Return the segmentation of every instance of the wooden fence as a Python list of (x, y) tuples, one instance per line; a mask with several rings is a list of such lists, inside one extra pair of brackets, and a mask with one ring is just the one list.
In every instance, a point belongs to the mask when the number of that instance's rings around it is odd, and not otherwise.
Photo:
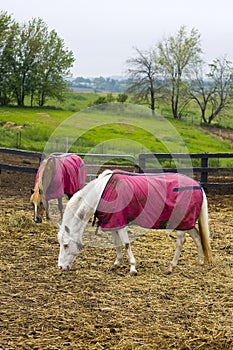
[[(154, 173), (165, 172), (179, 172), (197, 178), (205, 188), (213, 188), (224, 187), (229, 188), (233, 188), (233, 153), (204, 153), (186, 154), (177, 153), (173, 154), (139, 154), (139, 172), (150, 172)], [(222, 161), (228, 159), (230, 165), (221, 166)], [(215, 166), (210, 166), (210, 161), (215, 159)], [(195, 165), (199, 160), (199, 166)], [(165, 165), (169, 165), (170, 162), (170, 166), (163, 166)]]
[[(114, 169), (117, 163), (120, 160), (122, 164), (117, 166), (119, 168), (119, 169), (126, 170), (132, 172), (138, 171), (138, 165), (136, 164), (136, 160), (134, 156), (130, 155), (104, 154), (92, 154), (76, 153), (82, 158), (84, 158), (87, 169), (87, 180), (88, 182), (95, 178), (98, 174), (100, 172), (107, 168)], [(42, 153), (32, 152), (21, 150), (16, 149), (0, 148), (0, 173), (1, 169), (20, 172), (29, 173), (36, 173), (38, 169), (39, 165), (41, 161), (46, 156)], [(58, 152), (52, 153), (56, 155), (61, 154)], [(1, 154), (6, 156), (2, 157), (1, 158)], [(33, 163), (33, 167), (30, 165)], [(128, 165), (124, 165), (125, 162)]]
[[(42, 158), (44, 157), (43, 153), (25, 151), (23, 150), (3, 148), (0, 148), (0, 155), (5, 155), (4, 159), (4, 163), (1, 163), (1, 157), (0, 160), (0, 170), (2, 169), (6, 170), (22, 172), (31, 173), (36, 173), (37, 171)], [(27, 161), (23, 160), (20, 165), (14, 164), (12, 164), (12, 161), (13, 157), (20, 158), (27, 158), (25, 159), (31, 158), (33, 159), (35, 164), (33, 168), (29, 166)], [(24, 164), (26, 165), (21, 165)]]
[[(233, 153), (209, 153), (187, 154), (176, 153), (174, 154), (139, 154), (138, 163), (134, 156), (128, 155), (92, 154), (78, 154), (87, 161), (88, 182), (96, 176), (97, 172), (106, 168), (119, 168), (127, 171), (156, 173), (165, 172), (177, 172), (189, 175), (197, 179), (204, 187), (213, 188), (224, 187), (229, 188), (233, 188)], [(36, 173), (40, 163), (44, 157), (43, 153), (25, 151), (16, 149), (0, 148), (0, 169), (30, 173)], [(117, 159), (126, 160), (131, 165), (113, 165)], [(21, 158), (21, 161), (12, 163), (12, 159), (16, 160)], [(215, 166), (210, 166), (214, 159)], [(226, 165), (228, 159), (230, 165)], [(224, 166), (220, 165), (225, 162)], [(30, 159), (33, 161), (26, 161)], [(110, 159), (111, 164), (108, 163)]]

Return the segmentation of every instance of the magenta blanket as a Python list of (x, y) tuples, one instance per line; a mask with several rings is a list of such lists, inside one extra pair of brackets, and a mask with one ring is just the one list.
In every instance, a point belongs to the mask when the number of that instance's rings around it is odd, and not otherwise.
[(111, 177), (104, 190), (96, 212), (96, 216), (102, 229), (107, 230), (119, 229), (129, 224), (135, 224), (146, 228), (161, 229), (159, 228), (187, 230), (194, 227), (196, 220), (199, 215), (203, 198), (201, 185), (194, 180), (184, 175), (173, 173), (151, 174), (142, 174), (128, 173), (121, 171), (115, 171)]
[[(49, 186), (46, 191), (45, 195), (45, 199), (48, 200), (57, 198), (62, 197), (66, 194), (70, 196), (72, 195), (84, 186), (86, 181), (86, 168), (84, 163), (82, 159), (78, 156), (74, 154), (64, 154), (60, 155), (53, 155), (55, 162), (55, 167), (53, 175)], [(39, 175), (40, 168), (37, 173), (37, 178)]]

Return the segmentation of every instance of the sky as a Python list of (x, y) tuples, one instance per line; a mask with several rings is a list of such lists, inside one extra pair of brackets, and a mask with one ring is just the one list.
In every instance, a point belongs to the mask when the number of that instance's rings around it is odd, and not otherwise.
[(204, 53), (203, 57), (209, 64), (214, 58), (226, 57), (233, 62), (233, 22), (232, 18), (233, 8), (232, 0), (215, 1), (211, 0), (113, 0), (67, 0), (63, 1), (53, 0), (0, 0), (0, 11), (5, 11), (17, 21), (22, 24), (34, 18), (42, 18), (50, 30), (55, 30), (64, 41), (65, 47), (73, 52), (76, 61), (71, 71), (73, 77), (97, 77), (101, 76), (105, 77), (124, 76), (127, 68), (126, 60), (135, 56), (135, 48), (146, 50), (156, 46), (158, 42), (172, 35), (176, 35), (181, 26), (186, 26), (188, 33), (193, 28), (197, 29), (201, 35), (201, 46)]

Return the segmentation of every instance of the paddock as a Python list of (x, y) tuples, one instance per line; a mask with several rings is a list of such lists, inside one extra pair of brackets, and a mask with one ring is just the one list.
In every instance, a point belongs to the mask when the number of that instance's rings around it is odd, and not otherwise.
[[(210, 350), (233, 349), (233, 228), (233, 194), (228, 191), (224, 193), (209, 190), (207, 194), (209, 205), (209, 220), (211, 235), (211, 244), (214, 261), (212, 265), (201, 268), (197, 265), (196, 247), (188, 236), (178, 265), (170, 276), (163, 273), (174, 252), (175, 242), (173, 233), (166, 231), (156, 231), (131, 228), (132, 236), (139, 232), (137, 238), (132, 241), (133, 252), (137, 260), (138, 276), (130, 277), (128, 273), (128, 260), (126, 256), (121, 267), (115, 271), (111, 269), (115, 256), (115, 251), (111, 244), (103, 249), (101, 240), (107, 239), (104, 233), (97, 237), (97, 246), (92, 246), (89, 241), (84, 245), (82, 253), (77, 257), (71, 271), (61, 273), (56, 266), (59, 249), (57, 239), (57, 229), (50, 223), (35, 224), (32, 220), (32, 209), (29, 201), (31, 188), (34, 182), (34, 174), (21, 174), (2, 170), (0, 193), (0, 252), (0, 298), (0, 349), (8, 350), (15, 349), (76, 349), (99, 350), (103, 349), (126, 350), (201, 349)], [(95, 237), (90, 223), (86, 232), (86, 237)]]

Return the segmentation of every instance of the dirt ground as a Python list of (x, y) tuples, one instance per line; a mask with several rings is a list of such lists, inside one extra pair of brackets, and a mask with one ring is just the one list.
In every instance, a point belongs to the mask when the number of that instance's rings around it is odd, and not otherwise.
[[(171, 275), (165, 275), (164, 271), (171, 259), (175, 248), (174, 232), (144, 230), (138, 238), (132, 241), (132, 249), (137, 260), (138, 276), (130, 278), (128, 262), (125, 258), (121, 267), (116, 270), (111, 269), (116, 253), (110, 245), (104, 248), (102, 243), (96, 247), (87, 242), (84, 246), (82, 253), (77, 257), (71, 271), (62, 272), (57, 269), (57, 260), (59, 248), (57, 241), (57, 228), (51, 223), (35, 224), (32, 220), (32, 209), (29, 202), (30, 192), (34, 182), (34, 175), (2, 171), (1, 177), (0, 198), (0, 349), (8, 350), (19, 349), (62, 349), (99, 350), (103, 349), (126, 350), (172, 350), (212, 350), (233, 349), (233, 210), (233, 194), (208, 191), (209, 209), (209, 220), (211, 232), (211, 243), (214, 259), (213, 264), (198, 268), (195, 246), (188, 236), (178, 266)], [(93, 229), (90, 224), (85, 232), (89, 234)], [(106, 239), (100, 235), (99, 240)]]
[(233, 130), (229, 129), (223, 129), (211, 127), (212, 128), (206, 127), (204, 127), (202, 128), (211, 133), (212, 133), (220, 138), (224, 140), (230, 140), (233, 144)]

